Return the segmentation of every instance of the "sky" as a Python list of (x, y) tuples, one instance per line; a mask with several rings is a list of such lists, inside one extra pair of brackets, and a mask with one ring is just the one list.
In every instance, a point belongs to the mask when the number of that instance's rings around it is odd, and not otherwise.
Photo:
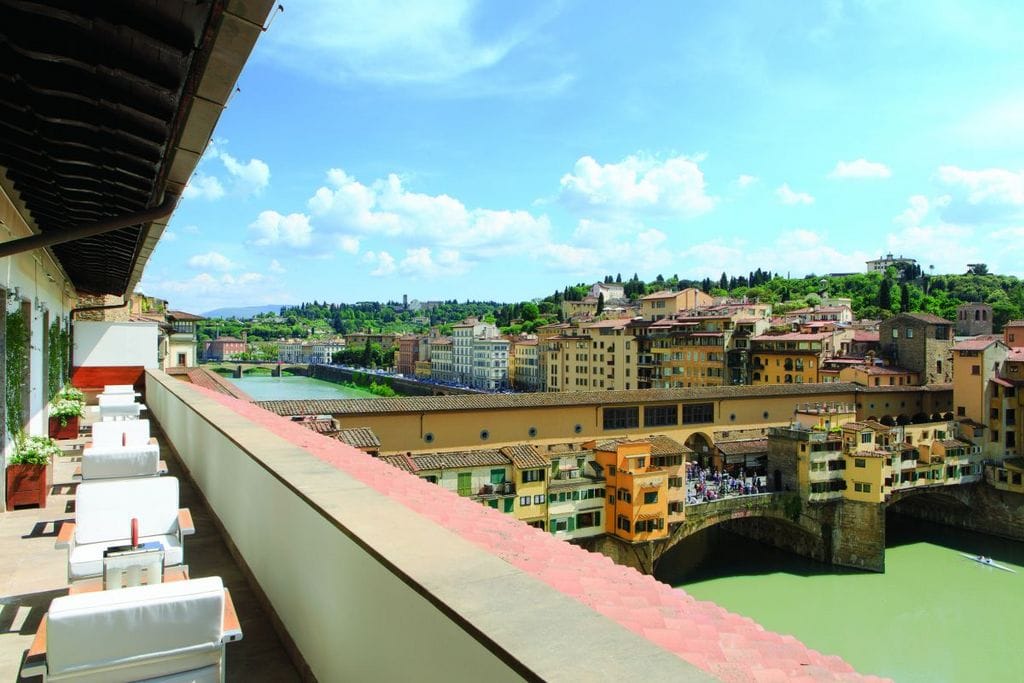
[(691, 278), (743, 275), (757, 268), (792, 276), (865, 270), (864, 261), (889, 252), (917, 259), (928, 273), (965, 273), (968, 263), (986, 262), (992, 272), (1024, 276), (1024, 14), (1024, 3), (860, 0), (749, 2), (532, 2), (291, 0), (260, 38), (185, 194), (144, 274), (140, 288), (180, 309), (201, 313), (221, 306), (415, 299), (525, 301), (610, 274)]

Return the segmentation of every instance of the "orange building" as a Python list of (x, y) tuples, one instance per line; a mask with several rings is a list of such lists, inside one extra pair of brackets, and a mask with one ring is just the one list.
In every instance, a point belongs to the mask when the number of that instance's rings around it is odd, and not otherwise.
[(606, 532), (629, 542), (640, 542), (664, 538), (669, 535), (668, 514), (668, 470), (653, 464), (651, 440), (614, 440), (584, 444), (584, 448), (592, 449), (605, 475), (606, 491)]

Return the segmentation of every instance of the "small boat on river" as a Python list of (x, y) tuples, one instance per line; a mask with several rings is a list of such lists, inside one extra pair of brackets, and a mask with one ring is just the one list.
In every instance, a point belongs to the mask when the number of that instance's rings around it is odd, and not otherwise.
[(1009, 567), (999, 564), (989, 557), (981, 555), (973, 555), (965, 553), (961, 553), (962, 556), (985, 566), (991, 567), (1005, 571), (1015, 573), (1015, 570)]

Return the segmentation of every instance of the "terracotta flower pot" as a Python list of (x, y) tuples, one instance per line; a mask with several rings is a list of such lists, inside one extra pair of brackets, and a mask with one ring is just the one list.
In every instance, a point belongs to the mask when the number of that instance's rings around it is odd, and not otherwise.
[(41, 508), (45, 508), (48, 489), (47, 481), (48, 465), (19, 464), (8, 464), (6, 471), (6, 508), (10, 510), (19, 505), (37, 505)]
[(49, 417), (49, 437), (56, 439), (74, 439), (79, 437), (79, 417), (77, 416), (67, 417), (66, 425), (62, 427), (58, 417)]

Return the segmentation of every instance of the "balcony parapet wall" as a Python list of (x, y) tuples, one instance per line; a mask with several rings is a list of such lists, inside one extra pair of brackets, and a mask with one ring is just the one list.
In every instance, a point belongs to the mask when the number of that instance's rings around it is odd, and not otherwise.
[[(709, 680), (709, 675), (668, 650), (639, 635), (465, 537), (408, 508), (394, 494), (414, 496), (448, 514), (481, 515), (485, 526), (510, 524), (509, 548), (526, 539), (586, 553), (422, 481), (410, 478), (348, 446), (319, 436), (248, 404), (173, 379), (158, 370), (146, 372), (146, 402), (280, 622), (311, 674), (320, 680), (462, 680), (478, 674), (490, 680), (577, 680), (584, 672), (603, 680)], [(343, 458), (361, 466), (361, 476), (380, 476), (374, 487), (339, 466)], [(823, 664), (820, 671), (851, 671), (840, 659), (816, 654)], [(281, 424), (273, 431), (247, 413), (251, 410)], [(312, 454), (310, 447), (324, 446), (328, 457)], [(518, 549), (529, 560), (529, 547)], [(574, 576), (580, 569), (565, 567)]]

